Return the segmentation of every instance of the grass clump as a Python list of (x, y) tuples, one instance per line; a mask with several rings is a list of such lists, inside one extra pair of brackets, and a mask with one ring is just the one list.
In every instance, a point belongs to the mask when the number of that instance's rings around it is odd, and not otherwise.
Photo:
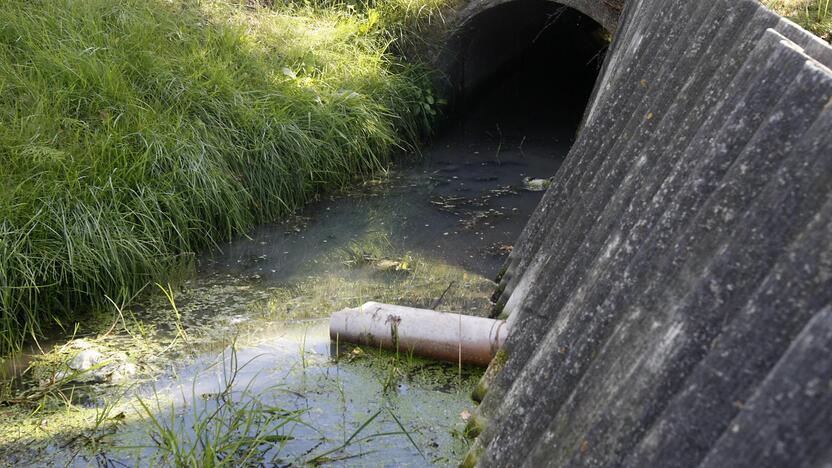
[[(252, 388), (253, 380), (237, 389), (238, 374), (249, 362), (240, 364), (237, 359), (236, 346), (232, 341), (227, 363), (225, 351), (223, 353), (221, 387), (217, 393), (197, 395), (196, 388), (192, 389), (191, 414), (180, 414), (175, 404), (171, 404), (167, 409), (163, 408), (157, 394), (154, 407), (151, 402), (139, 398), (137, 402), (151, 426), (151, 447), (157, 451), (157, 463), (180, 467), (201, 467), (246, 466), (269, 464), (281, 464), (281, 452), (285, 444), (293, 439), (291, 434), (296, 426), (306, 424), (301, 420), (304, 410), (289, 410), (263, 402)], [(267, 390), (280, 390), (276, 387)]]
[(763, 4), (785, 17), (790, 19), (804, 28), (828, 42), (832, 42), (832, 0), (762, 0)]
[[(5, 188), (0, 193), (0, 354), (19, 348), (26, 335), (39, 336), (45, 324), (75, 320), (80, 311), (109, 297), (122, 302), (148, 282), (164, 277), (188, 259), (187, 254), (243, 232), (255, 223), (280, 218), (307, 201), (315, 192), (341, 186), (384, 167), (392, 150), (415, 141), (431, 124), (429, 81), (421, 68), (404, 64), (387, 53), (392, 36), (400, 33), (385, 29), (375, 11), (287, 3), (269, 8), (229, 4), (212, 0), (7, 0), (0, 11), (0, 183)], [(394, 23), (404, 29), (408, 15), (420, 15), (419, 10), (409, 9)]]
[(405, 55), (410, 54), (422, 55), (437, 45), (433, 40), (442, 34), (436, 34), (445, 30), (446, 17), (465, 4), (464, 0), (289, 0), (295, 3), (330, 10), (362, 13), (388, 37), (397, 53)]

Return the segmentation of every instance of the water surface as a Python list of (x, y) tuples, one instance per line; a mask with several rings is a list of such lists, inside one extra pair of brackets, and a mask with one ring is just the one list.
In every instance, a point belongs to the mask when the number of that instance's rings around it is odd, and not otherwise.
[[(195, 276), (171, 291), (176, 308), (152, 286), (135, 307), (124, 308), (109, 334), (97, 333), (84, 337), (106, 353), (122, 353), (139, 368), (135, 376), (121, 384), (82, 385), (62, 393), (64, 409), (52, 402), (37, 418), (13, 408), (5, 410), (6, 424), (18, 428), (0, 436), (0, 456), (9, 463), (51, 466), (62, 464), (145, 465), (171, 461), (158, 449), (166, 429), (178, 435), (182, 445), (205, 449), (197, 426), (213, 413), (232, 419), (235, 408), (267, 408), (286, 417), (259, 421), (240, 437), (258, 430), (275, 433), (273, 442), (256, 450), (259, 461), (266, 464), (296, 464), (311, 461), (353, 466), (455, 466), (468, 448), (462, 433), (466, 417), (475, 408), (469, 394), (482, 371), (341, 344), (338, 349), (329, 341), (326, 317), (344, 307), (354, 307), (370, 300), (487, 316), (494, 277), (542, 194), (524, 189), (524, 179), (547, 178), (555, 173), (570, 144), (571, 126), (500, 125), (499, 115), (482, 113), (452, 128), (420, 155), (403, 156), (387, 175), (365, 182), (351, 192), (325, 196), (285, 223), (262, 225), (246, 236), (197, 257)], [(22, 380), (47, 380), (62, 369), (70, 351), (58, 339), (51, 357)], [(25, 353), (8, 364), (18, 374), (31, 358)]]

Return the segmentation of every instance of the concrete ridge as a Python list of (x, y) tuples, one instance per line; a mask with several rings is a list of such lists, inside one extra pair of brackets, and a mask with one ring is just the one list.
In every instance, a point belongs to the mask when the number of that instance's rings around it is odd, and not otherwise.
[(498, 371), (489, 372), (478, 393), (485, 395), (470, 427), (477, 435), (465, 463), (486, 466), (820, 466), (832, 462), (832, 369), (830, 365), (832, 284), (832, 47), (752, 0), (700, 2), (676, 0), (632, 0), (628, 1), (574, 146), (512, 252), (501, 278), (497, 311), (512, 324)]

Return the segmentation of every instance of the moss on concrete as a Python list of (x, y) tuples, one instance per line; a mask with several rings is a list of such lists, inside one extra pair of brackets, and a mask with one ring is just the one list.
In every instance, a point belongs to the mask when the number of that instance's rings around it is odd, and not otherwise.
[(475, 401), (480, 402), (484, 399), (489, 387), (504, 366), (508, 358), (508, 353), (504, 347), (498, 350), (488, 367), (486, 371), (480, 379), (472, 393), (472, 399)]
[(463, 468), (474, 468), (478, 464), (481, 457), (485, 450), (478, 443), (474, 443), (469, 449), (465, 456), (465, 457), (458, 467)]

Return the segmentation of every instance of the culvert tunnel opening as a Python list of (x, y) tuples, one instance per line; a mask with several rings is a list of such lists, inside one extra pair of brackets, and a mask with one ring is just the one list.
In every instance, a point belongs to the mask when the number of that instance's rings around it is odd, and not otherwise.
[(451, 73), (454, 90), (453, 104), (455, 121), (461, 126), (467, 138), (497, 138), (505, 145), (550, 145), (550, 156), (564, 157), (575, 136), (602, 65), (609, 42), (609, 35), (603, 27), (589, 17), (572, 8), (547, 0), (518, 0), (495, 6), (479, 13), (466, 22), (457, 35), (455, 66)]
[[(451, 36), (437, 62), (448, 78), (443, 95), (450, 98), (449, 113), (443, 131), (422, 154), (416, 169), (429, 178), (427, 211), (409, 214), (390, 236), (394, 243), (400, 240), (410, 250), (491, 278), (496, 275), (515, 242), (571, 147), (600, 70), (609, 41), (602, 27), (588, 16), (561, 4), (544, 0), (512, 0), (461, 18), (456, 33)], [(421, 205), (424, 199), (414, 191)]]

